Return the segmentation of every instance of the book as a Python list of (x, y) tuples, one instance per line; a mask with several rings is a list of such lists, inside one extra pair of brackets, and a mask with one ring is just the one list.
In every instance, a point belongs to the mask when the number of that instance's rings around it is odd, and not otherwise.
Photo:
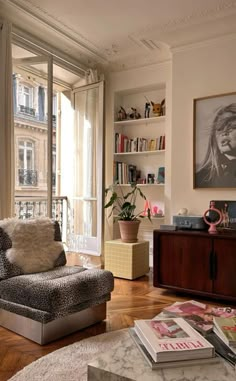
[(204, 335), (212, 331), (214, 326), (213, 317), (236, 317), (236, 310), (229, 307), (215, 307), (202, 303), (192, 300), (183, 302), (177, 302), (168, 307), (164, 308), (163, 311), (167, 316), (179, 317), (183, 317), (191, 326), (200, 332)]
[(221, 336), (220, 337), (227, 345), (236, 347), (236, 317), (230, 317), (226, 318), (222, 317), (213, 317), (213, 321), (215, 326), (214, 331), (217, 335)]
[(223, 342), (219, 336), (214, 333), (216, 332), (211, 332), (206, 335), (206, 337), (207, 341), (211, 343), (214, 347), (215, 348), (215, 352), (228, 362), (236, 371), (236, 353), (227, 345)]
[(214, 357), (215, 354), (214, 347), (195, 330), (182, 318), (164, 318), (166, 319), (144, 320), (135, 320), (134, 330), (152, 357), (156, 362), (164, 362)]
[(129, 331), (130, 335), (140, 352), (143, 356), (146, 361), (153, 370), (163, 368), (173, 368), (178, 367), (199, 365), (210, 364), (214, 364), (218, 362), (219, 362), (219, 356), (215, 356), (210, 358), (197, 359), (187, 360), (172, 361), (162, 362), (158, 362), (154, 361), (152, 357), (149, 353), (145, 346), (143, 344), (139, 337), (136, 333), (134, 328), (129, 328)]

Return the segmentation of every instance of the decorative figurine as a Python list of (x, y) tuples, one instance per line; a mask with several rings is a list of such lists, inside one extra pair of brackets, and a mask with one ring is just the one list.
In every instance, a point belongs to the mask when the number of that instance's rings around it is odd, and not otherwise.
[[(210, 226), (208, 230), (208, 233), (212, 234), (216, 234), (217, 232), (216, 226), (221, 223), (223, 217), (221, 211), (219, 209), (215, 208), (215, 202), (213, 201), (211, 201), (210, 206), (210, 208), (206, 210), (203, 216), (203, 218), (206, 224), (208, 224)], [(219, 217), (217, 221), (211, 222), (206, 218), (206, 216), (209, 211), (213, 211), (219, 215)]]
[(178, 211), (178, 215), (187, 215), (188, 213), (188, 209), (186, 208), (182, 208)]
[(121, 106), (119, 111), (118, 112), (118, 121), (126, 120), (127, 118), (127, 114), (124, 108)]
[(129, 118), (132, 119), (140, 119), (141, 117), (140, 113), (136, 111), (138, 110), (137, 109), (132, 107), (131, 106), (132, 113), (129, 114)]
[(152, 106), (152, 110), (153, 114), (157, 115), (155, 116), (160, 116), (162, 115), (162, 111), (160, 110), (162, 110), (161, 105), (160, 103), (155, 103), (151, 101)]
[(151, 105), (150, 102), (146, 102), (145, 105), (145, 109), (144, 116), (145, 118), (149, 118), (150, 116), (150, 109)]
[(165, 104), (165, 100), (164, 98), (161, 102), (161, 115), (164, 116), (165, 114), (165, 107), (166, 109)]

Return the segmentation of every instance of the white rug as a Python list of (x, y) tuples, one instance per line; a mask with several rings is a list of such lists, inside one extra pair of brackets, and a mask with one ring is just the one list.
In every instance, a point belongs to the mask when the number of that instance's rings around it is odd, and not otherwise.
[(78, 342), (55, 351), (35, 361), (17, 373), (16, 375), (9, 379), (9, 381), (83, 381), (87, 381), (87, 364), (95, 359), (98, 355), (107, 351), (119, 344), (120, 340), (125, 337), (128, 333), (126, 329), (122, 330), (106, 333), (91, 337)]

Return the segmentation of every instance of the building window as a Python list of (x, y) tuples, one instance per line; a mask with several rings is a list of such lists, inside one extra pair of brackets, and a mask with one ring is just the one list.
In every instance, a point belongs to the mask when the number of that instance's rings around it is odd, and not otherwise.
[(53, 154), (52, 159), (52, 184), (54, 188), (56, 185), (56, 147), (55, 143), (52, 147), (52, 156)]
[(18, 101), (19, 107), (19, 111), (25, 114), (32, 115), (30, 116), (35, 116), (35, 109), (33, 109), (33, 88), (28, 86), (22, 85), (24, 84), (19, 84)]
[(18, 175), (19, 185), (36, 186), (37, 184), (37, 171), (35, 171), (34, 166), (34, 143), (30, 141), (19, 140), (18, 159)]
[(32, 101), (31, 103), (30, 94), (30, 89), (28, 87), (24, 86), (23, 88), (23, 92), (24, 106), (29, 107), (31, 107)]
[(32, 108), (33, 104), (33, 89), (27, 86), (20, 84), (19, 87), (19, 104), (20, 104), (26, 107), (31, 108)]

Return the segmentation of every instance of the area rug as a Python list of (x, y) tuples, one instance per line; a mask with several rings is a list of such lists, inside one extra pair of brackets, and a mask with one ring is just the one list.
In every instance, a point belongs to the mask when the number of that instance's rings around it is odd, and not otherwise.
[(129, 335), (127, 329), (111, 332), (110, 332), (91, 337), (67, 346), (53, 352), (35, 361), (24, 368), (7, 381), (83, 381), (87, 381), (87, 364), (95, 359), (100, 354), (110, 350), (119, 344), (119, 342)]

